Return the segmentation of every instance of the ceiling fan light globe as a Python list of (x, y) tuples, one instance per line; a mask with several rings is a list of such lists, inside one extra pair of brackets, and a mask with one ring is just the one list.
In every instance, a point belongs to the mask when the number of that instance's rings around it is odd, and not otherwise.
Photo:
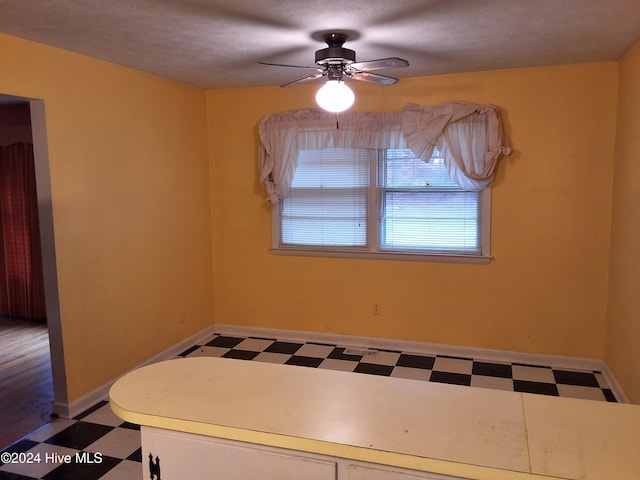
[(329, 80), (320, 88), (316, 94), (316, 101), (321, 108), (330, 112), (341, 112), (346, 110), (354, 104), (355, 96), (353, 92), (344, 82), (336, 80)]

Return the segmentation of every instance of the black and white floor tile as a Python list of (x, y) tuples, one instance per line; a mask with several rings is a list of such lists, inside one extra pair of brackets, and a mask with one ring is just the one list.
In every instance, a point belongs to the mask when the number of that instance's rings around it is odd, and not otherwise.
[(58, 480), (138, 480), (142, 479), (140, 436), (139, 426), (125, 422), (112, 413), (107, 401), (102, 401), (74, 419), (52, 419), (51, 423), (10, 447), (2, 453), (0, 464), (0, 480), (30, 480), (35, 479)]
[[(494, 362), (478, 359), (325, 344), (253, 337), (240, 337), (216, 334), (181, 353), (178, 357), (212, 356), (346, 371), (355, 373), (397, 377), (426, 381), (539, 394), (613, 402), (617, 401), (601, 372), (563, 369), (546, 366)], [(74, 419), (53, 419), (51, 423), (5, 450), (0, 461), (0, 480), (140, 480), (142, 476), (141, 452), (139, 427), (123, 421), (113, 414), (106, 399)]]

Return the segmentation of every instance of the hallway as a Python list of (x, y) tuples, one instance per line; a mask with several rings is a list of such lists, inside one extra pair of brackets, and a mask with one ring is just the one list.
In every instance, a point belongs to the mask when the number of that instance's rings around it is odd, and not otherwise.
[(0, 317), (0, 393), (0, 426), (0, 450), (46, 424), (50, 421), (53, 392), (48, 332), (46, 323), (41, 321)]

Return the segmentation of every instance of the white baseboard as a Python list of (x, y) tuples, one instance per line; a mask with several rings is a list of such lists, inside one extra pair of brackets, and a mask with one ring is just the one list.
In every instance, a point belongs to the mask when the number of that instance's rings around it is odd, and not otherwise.
[(604, 377), (611, 389), (616, 399), (621, 403), (631, 403), (606, 363), (603, 361), (602, 373)]
[[(63, 418), (72, 418), (80, 414), (97, 403), (108, 398), (108, 393), (111, 386), (121, 377), (118, 377), (102, 385), (86, 395), (68, 404), (55, 402), (52, 407), (53, 415)], [(198, 341), (205, 339), (215, 333), (215, 324), (210, 326), (172, 346), (132, 369), (134, 370), (143, 366), (165, 360), (174, 358), (188, 348), (198, 343)]]
[(518, 363), (530, 365), (551, 366), (555, 368), (574, 370), (589, 370), (600, 371), (610, 387), (617, 400), (622, 403), (629, 403), (626, 396), (604, 360), (579, 357), (528, 353), (504, 350), (499, 350), (457, 346), (421, 342), (337, 334), (243, 326), (223, 324), (215, 324), (215, 332), (219, 334), (284, 339), (309, 342), (324, 343), (342, 346), (383, 349), (422, 354), (432, 354), (475, 359), (495, 362)]

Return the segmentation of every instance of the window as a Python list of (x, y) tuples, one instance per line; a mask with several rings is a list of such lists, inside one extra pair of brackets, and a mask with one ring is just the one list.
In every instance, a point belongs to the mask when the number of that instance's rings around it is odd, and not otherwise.
[(273, 245), (275, 253), (291, 253), (312, 255), (369, 256), (396, 258), (400, 255), (415, 259), (449, 259), (467, 261), (488, 261), (490, 187), (480, 192), (463, 190), (450, 179), (443, 159), (436, 150), (428, 163), (417, 159), (410, 149), (323, 148), (301, 150), (289, 193), (274, 210), (274, 232)]
[(258, 177), (273, 206), (272, 252), (279, 254), (321, 255), (488, 263), (490, 259), (490, 219), (491, 187), (498, 159), (511, 151), (497, 107), (463, 102), (451, 102), (434, 106), (406, 105), (401, 112), (344, 112), (338, 116), (314, 110), (298, 110), (267, 115), (259, 124)]

